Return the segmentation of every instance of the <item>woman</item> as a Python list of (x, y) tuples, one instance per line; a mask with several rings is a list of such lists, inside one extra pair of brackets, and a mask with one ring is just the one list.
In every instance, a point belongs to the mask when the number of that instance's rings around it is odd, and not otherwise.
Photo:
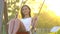
[[(19, 19), (15, 18), (10, 21), (9, 30), (8, 29), (9, 32), (7, 33), (13, 34), (17, 34), (19, 32), (28, 32), (28, 34), (30, 34), (30, 31), (34, 29), (36, 25), (37, 21), (37, 16), (34, 16), (34, 18), (32, 18), (30, 12), (31, 14), (31, 8), (30, 10), (29, 6), (25, 5), (23, 7), (22, 5), (21, 11), (22, 19)], [(32, 27), (32, 28), (29, 27), (33, 26)], [(13, 26), (13, 24), (14, 24), (14, 25)], [(11, 30), (11, 31), (10, 32), (10, 30)]]

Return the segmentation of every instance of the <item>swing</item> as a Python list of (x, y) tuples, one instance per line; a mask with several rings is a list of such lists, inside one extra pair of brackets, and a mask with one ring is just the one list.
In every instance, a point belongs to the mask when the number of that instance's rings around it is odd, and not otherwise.
[[(17, 32), (17, 34), (31, 34), (28, 32)], [(42, 8), (45, 1), (46, 0), (44, 0), (41, 7), (39, 12), (38, 15), (39, 15)], [(29, 27), (32, 28), (32, 27), (33, 26)]]

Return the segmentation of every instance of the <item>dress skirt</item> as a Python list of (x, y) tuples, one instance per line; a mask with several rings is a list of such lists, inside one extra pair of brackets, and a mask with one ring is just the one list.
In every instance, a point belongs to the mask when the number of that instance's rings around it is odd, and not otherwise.
[(30, 34), (30, 32), (17, 32), (17, 34)]

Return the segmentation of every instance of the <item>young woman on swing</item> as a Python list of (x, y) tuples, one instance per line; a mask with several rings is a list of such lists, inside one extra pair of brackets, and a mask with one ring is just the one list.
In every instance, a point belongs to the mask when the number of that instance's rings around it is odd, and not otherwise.
[[(25, 5), (23, 5), (21, 9), (21, 11), (22, 19), (19, 19), (15, 18), (9, 21), (8, 34), (19, 34), (20, 31), (20, 34), (23, 34), (24, 33), (25, 34), (24, 32), (28, 32), (26, 34), (31, 34), (30, 33), (30, 31), (34, 29), (36, 25), (37, 19), (39, 17), (35, 16), (32, 18), (30, 12), (31, 14), (31, 8), (30, 10), (29, 6)], [(33, 28), (30, 28), (31, 27)], [(22, 33), (21, 33), (21, 32), (22, 32)]]

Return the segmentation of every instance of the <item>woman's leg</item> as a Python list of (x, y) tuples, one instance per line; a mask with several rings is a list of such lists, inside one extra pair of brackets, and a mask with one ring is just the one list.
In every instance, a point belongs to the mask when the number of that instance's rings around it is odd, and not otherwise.
[(24, 32), (25, 31), (26, 31), (24, 24), (18, 19), (16, 19), (15, 22), (13, 33), (14, 34), (15, 34), (20, 31)]
[(18, 19), (12, 19), (11, 21), (10, 19), (8, 26), (9, 24), (8, 30), (8, 34), (15, 34), (19, 32), (19, 31), (22, 32), (26, 32), (26, 30), (24, 24)]

